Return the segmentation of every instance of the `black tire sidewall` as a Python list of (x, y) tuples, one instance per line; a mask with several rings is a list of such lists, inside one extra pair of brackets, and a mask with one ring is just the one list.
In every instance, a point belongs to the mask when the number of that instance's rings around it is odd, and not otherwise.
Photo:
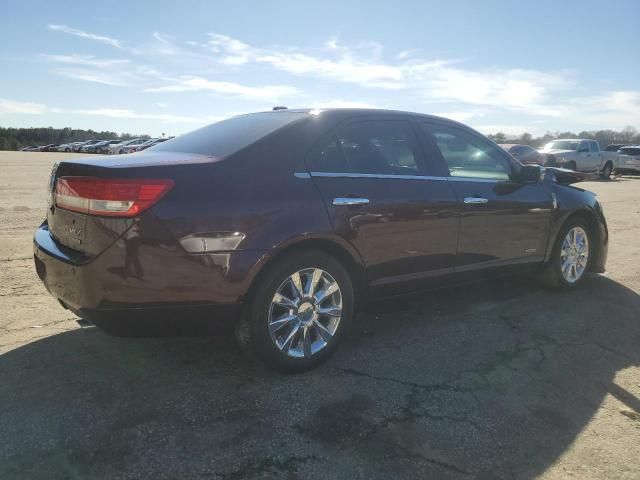
[[(559, 233), (553, 253), (552, 264), (553, 272), (557, 279), (559, 285), (564, 288), (573, 288), (580, 284), (584, 280), (591, 268), (593, 254), (594, 250), (593, 237), (590, 227), (586, 222), (580, 219), (570, 219), (563, 227)], [(580, 227), (586, 232), (587, 236), (589, 252), (587, 261), (587, 265), (581, 277), (575, 282), (571, 283), (566, 280), (562, 274), (561, 261), (560, 257), (562, 244), (568, 232), (575, 227)]]
[[(307, 251), (294, 253), (277, 264), (262, 278), (251, 300), (251, 304), (248, 310), (249, 346), (255, 354), (276, 369), (292, 372), (302, 372), (315, 367), (335, 351), (349, 327), (353, 318), (354, 302), (354, 295), (352, 281), (347, 271), (341, 263), (331, 256), (320, 252)], [(276, 290), (286, 278), (295, 272), (306, 268), (319, 268), (331, 274), (338, 283), (341, 291), (343, 308), (340, 323), (332, 341), (319, 352), (308, 358), (291, 358), (279, 350), (272, 340), (268, 328), (268, 314), (273, 296)]]

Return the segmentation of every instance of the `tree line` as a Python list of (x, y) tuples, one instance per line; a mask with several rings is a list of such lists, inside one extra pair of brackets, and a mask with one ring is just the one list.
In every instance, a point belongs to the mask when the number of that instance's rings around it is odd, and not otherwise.
[(36, 128), (8, 128), (0, 127), (0, 150), (18, 150), (21, 148), (29, 146), (38, 146), (52, 144), (59, 144), (96, 139), (102, 139), (106, 140), (119, 139), (124, 140), (134, 138), (149, 138), (149, 135), (134, 135), (126, 133), (120, 134), (110, 131), (100, 131), (66, 128), (54, 128), (50, 127)]
[(524, 133), (520, 135), (507, 135), (503, 132), (487, 135), (495, 142), (501, 144), (522, 144), (531, 146), (535, 148), (539, 148), (551, 141), (557, 138), (576, 138), (597, 140), (602, 148), (610, 144), (640, 144), (640, 132), (632, 126), (628, 126), (620, 131), (610, 130), (584, 131), (577, 133), (568, 131), (562, 132), (547, 132), (544, 136), (535, 137), (529, 133)]

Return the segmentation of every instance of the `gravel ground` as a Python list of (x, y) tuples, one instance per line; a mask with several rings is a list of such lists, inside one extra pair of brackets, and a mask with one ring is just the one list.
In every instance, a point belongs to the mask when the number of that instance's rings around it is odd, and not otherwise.
[(354, 479), (447, 478), (640, 479), (640, 178), (625, 177), (606, 182), (590, 182), (582, 185), (598, 193), (609, 222), (611, 241), (607, 274), (590, 277), (580, 289), (567, 293), (549, 293), (527, 278), (487, 282), (424, 295), (420, 298), (379, 304), (358, 315), (356, 325), (346, 344), (322, 367), (303, 375), (278, 375), (244, 359), (229, 338), (123, 339), (110, 337), (95, 329), (78, 329), (73, 315), (60, 307), (40, 285), (32, 266), (31, 234), (44, 215), (48, 174), (54, 161), (70, 154), (0, 152), (0, 471), (1, 479), (132, 478), (337, 478)]

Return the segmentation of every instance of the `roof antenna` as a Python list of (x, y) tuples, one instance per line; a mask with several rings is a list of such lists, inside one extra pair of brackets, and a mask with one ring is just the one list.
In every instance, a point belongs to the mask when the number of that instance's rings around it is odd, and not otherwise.
[(289, 108), (285, 106), (274, 106), (272, 110), (275, 111), (283, 110), (287, 110)]

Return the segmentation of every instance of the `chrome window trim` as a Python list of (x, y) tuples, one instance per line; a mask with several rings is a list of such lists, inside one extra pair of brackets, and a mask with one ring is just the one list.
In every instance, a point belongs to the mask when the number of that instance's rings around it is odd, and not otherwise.
[(492, 183), (507, 181), (503, 179), (480, 178), (474, 177), (452, 176), (430, 176), (408, 175), (369, 174), (350, 173), (342, 172), (315, 172), (314, 171), (307, 173), (295, 173), (294, 175), (299, 178), (321, 177), (328, 178), (362, 178), (385, 179), (419, 180), (448, 181), (462, 181), (469, 182)]
[(447, 177), (429, 176), (407, 175), (398, 175), (376, 174), (345, 173), (329, 172), (315, 172), (311, 171), (309, 176), (314, 177), (339, 178), (362, 178), (385, 179), (421, 180), (429, 180), (446, 181)]
[(508, 179), (495, 179), (487, 178), (473, 177), (455, 176), (447, 177), (449, 181), (460, 181), (469, 182), (490, 183), (494, 183), (504, 181), (508, 181)]

